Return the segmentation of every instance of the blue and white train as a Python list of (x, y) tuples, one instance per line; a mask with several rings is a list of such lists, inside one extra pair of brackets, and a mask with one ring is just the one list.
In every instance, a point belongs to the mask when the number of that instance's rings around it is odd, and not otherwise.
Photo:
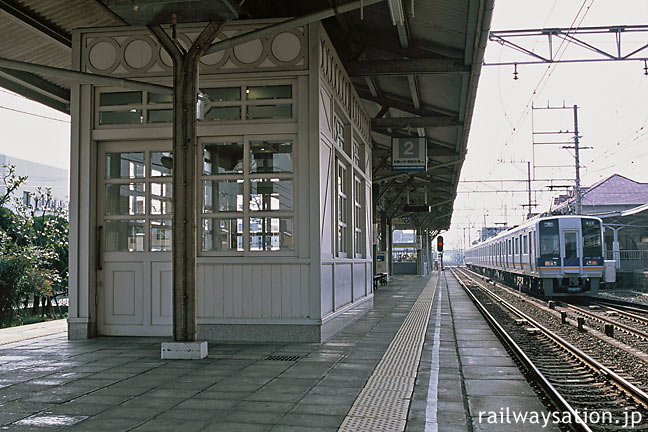
[(465, 253), (465, 264), (470, 268), (482, 274), (529, 291), (547, 296), (597, 295), (599, 284), (603, 271), (603, 236), (602, 223), (599, 218), (586, 216), (553, 216), (532, 219), (468, 249)]

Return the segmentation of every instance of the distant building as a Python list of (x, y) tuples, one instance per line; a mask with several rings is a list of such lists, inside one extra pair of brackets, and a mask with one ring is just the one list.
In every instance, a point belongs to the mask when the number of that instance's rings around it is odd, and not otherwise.
[[(607, 178), (596, 183), (589, 187), (582, 187), (581, 192), (582, 214), (593, 215), (624, 211), (648, 203), (648, 183), (641, 183), (627, 178), (618, 174), (615, 174)], [(571, 193), (554, 198), (552, 214), (571, 214), (575, 213), (576, 201), (575, 193)]]
[[(605, 257), (617, 261), (617, 271), (629, 272), (632, 276), (625, 275), (620, 278), (625, 280), (623, 284), (638, 289), (643, 286), (648, 291), (648, 273), (644, 273), (648, 267), (648, 183), (640, 183), (617, 174), (615, 174), (588, 187), (582, 188), (582, 214), (600, 217), (603, 221)], [(572, 193), (554, 199), (552, 214), (571, 214), (575, 213), (576, 196)], [(635, 277), (634, 272), (644, 276)]]
[[(11, 165), (15, 166), (15, 171), (17, 176), (28, 176), (27, 181), (20, 186), (13, 194), (14, 197), (22, 200), (24, 204), (33, 204), (33, 199), (34, 193), (38, 187), (51, 189), (54, 201), (50, 203), (50, 207), (61, 207), (67, 210), (69, 201), (69, 178), (67, 170), (10, 156), (4, 154), (0, 154), (0, 175), (3, 179), (7, 172), (6, 166)], [(4, 183), (0, 181), (0, 194), (4, 193), (6, 189)], [(15, 207), (13, 202), (9, 202), (5, 206), (13, 210)]]

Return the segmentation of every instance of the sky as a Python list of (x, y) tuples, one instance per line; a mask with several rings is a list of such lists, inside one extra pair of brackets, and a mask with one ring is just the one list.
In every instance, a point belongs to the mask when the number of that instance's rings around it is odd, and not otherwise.
[(70, 159), (70, 116), (0, 88), (0, 126), (2, 130), (2, 136), (0, 140), (0, 153), (60, 168), (69, 169)]
[[(573, 111), (531, 110), (531, 104), (537, 107), (578, 105), (579, 132), (582, 147), (592, 147), (581, 152), (581, 183), (586, 186), (617, 173), (641, 182), (648, 182), (648, 78), (643, 73), (643, 63), (634, 61), (572, 64), (518, 66), (518, 80), (513, 80), (513, 66), (483, 66), (468, 144), (468, 154), (462, 170), (450, 231), (444, 234), (447, 249), (460, 248), (476, 238), (480, 227), (506, 223), (510, 225), (521, 223), (527, 210), (520, 205), (527, 203), (526, 181), (498, 182), (498, 180), (527, 180), (527, 161), (533, 160), (532, 143), (532, 117), (536, 130), (573, 130)], [(648, 0), (496, 0), (491, 30), (627, 25), (646, 25), (648, 20)], [(0, 153), (62, 168), (69, 168), (70, 131), (69, 116), (0, 89), (0, 124), (4, 133), (0, 143)], [(550, 150), (536, 153), (535, 165), (563, 165), (570, 168), (535, 168), (534, 179), (556, 178), (555, 185), (573, 184), (574, 160), (570, 151), (556, 146), (535, 146)], [(508, 49), (490, 41), (485, 57), (487, 63), (528, 60)], [(547, 192), (547, 182), (534, 182), (532, 189), (537, 212), (549, 210), (550, 200), (560, 192)], [(623, 38), (628, 50), (637, 46), (637, 41), (648, 42), (648, 33), (637, 33)], [(572, 44), (563, 46), (563, 58), (583, 58), (583, 51)], [(539, 52), (547, 49), (544, 39), (526, 45)], [(605, 47), (614, 48), (614, 39), (607, 37), (596, 42)]]
[[(461, 248), (476, 238), (482, 225), (519, 224), (524, 220), (528, 208), (521, 206), (528, 202), (527, 187), (527, 162), (535, 160), (534, 179), (557, 179), (553, 185), (573, 185), (575, 174), (574, 150), (562, 149), (560, 145), (532, 145), (535, 132), (574, 131), (573, 109), (560, 110), (532, 109), (578, 105), (578, 125), (581, 147), (590, 147), (581, 151), (581, 185), (587, 186), (616, 173), (640, 182), (648, 182), (648, 78), (644, 75), (643, 62), (595, 62), (580, 64), (518, 65), (518, 80), (513, 79), (514, 66), (483, 66), (480, 80), (468, 145), (468, 154), (462, 170), (450, 231), (444, 234), (447, 249)], [(626, 25), (646, 25), (648, 20), (648, 3), (644, 0), (544, 0), (496, 0), (491, 30), (534, 29)], [(527, 61), (531, 59), (490, 41), (485, 56), (486, 63)], [(549, 211), (552, 200), (560, 191), (548, 192), (549, 182), (532, 182), (532, 202), (537, 203), (536, 211)], [(648, 42), (648, 32), (624, 35), (622, 39), (626, 53)], [(563, 59), (586, 58), (584, 50), (573, 44), (564, 44), (560, 50)], [(591, 36), (588, 41), (615, 52), (614, 36)], [(525, 40), (525, 46), (539, 53), (547, 52), (547, 41), (545, 37)], [(573, 141), (573, 134), (542, 135), (536, 134), (535, 142), (551, 137), (550, 141)], [(498, 182), (498, 180), (521, 180), (513, 182)], [(648, 57), (648, 48), (641, 55)]]

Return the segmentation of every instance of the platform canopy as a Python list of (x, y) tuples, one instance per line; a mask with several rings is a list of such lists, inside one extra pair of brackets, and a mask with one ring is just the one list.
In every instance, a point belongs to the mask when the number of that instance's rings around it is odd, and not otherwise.
[[(75, 78), (51, 71), (8, 69), (11, 60), (72, 70), (71, 58), (72, 32), (75, 28), (170, 23), (175, 13), (175, 22), (210, 21), (312, 16), (315, 12), (328, 10), (330, 16), (323, 23), (371, 117), (372, 127), (374, 204), (378, 213), (384, 211), (387, 218), (400, 218), (415, 227), (442, 231), (449, 227), (461, 168), (464, 160), (479, 76), (489, 29), (494, 0), (367, 0), (351, 2), (338, 0), (0, 0), (0, 29), (0, 86), (63, 112), (69, 112), (71, 84)], [(427, 171), (393, 171), (391, 142), (393, 137), (423, 137), (427, 148)]]

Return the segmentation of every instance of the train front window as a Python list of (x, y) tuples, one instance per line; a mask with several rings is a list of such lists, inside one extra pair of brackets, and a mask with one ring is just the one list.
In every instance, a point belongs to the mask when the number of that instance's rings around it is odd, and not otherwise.
[(540, 251), (541, 255), (559, 255), (559, 240), (558, 235), (545, 235), (541, 236), (540, 243)]
[(564, 232), (565, 248), (565, 259), (574, 259), (578, 257), (577, 246), (577, 232)]
[(546, 220), (539, 223), (539, 228), (540, 256), (560, 256), (560, 245), (558, 227), (558, 220)]
[(600, 224), (599, 220), (591, 219), (581, 219), (583, 242), (583, 255), (586, 257), (602, 257), (602, 248)]

